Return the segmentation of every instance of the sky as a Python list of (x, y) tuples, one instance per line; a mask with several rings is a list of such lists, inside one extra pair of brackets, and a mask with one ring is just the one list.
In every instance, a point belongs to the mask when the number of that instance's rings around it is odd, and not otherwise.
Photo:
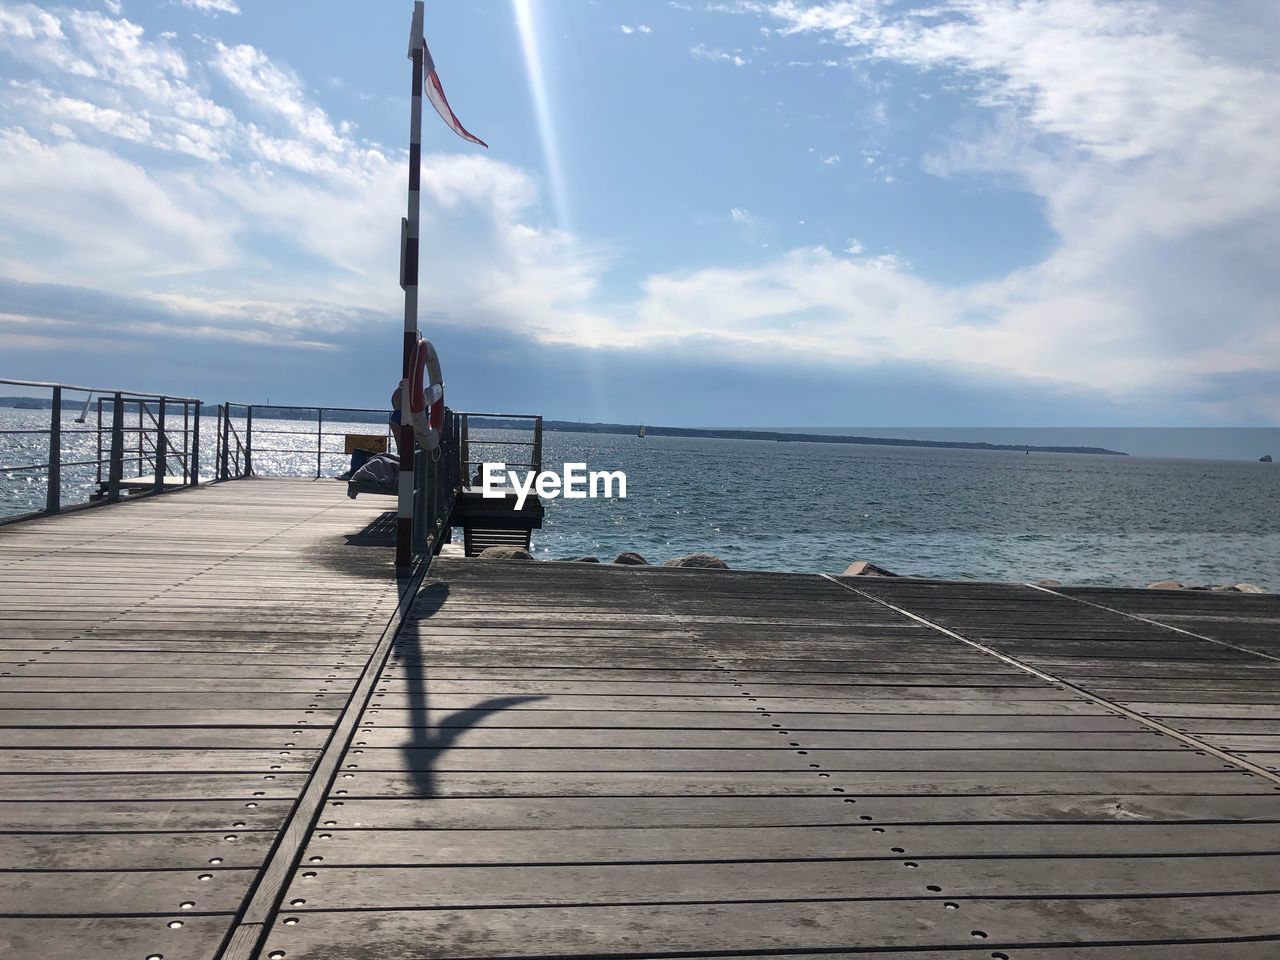
[[(1280, 48), (1280, 7), (1269, 0), (721, 0), (427, 0), (426, 35), (454, 110), (489, 150), (459, 140), (431, 114), (424, 124), (422, 326), (443, 355), (448, 403), (456, 409), (536, 412), (557, 419), (764, 427), (1274, 426), (1280, 424)], [(410, 3), (397, 0), (105, 0), (36, 4), (0, 0), (0, 374), (248, 402), (384, 405), (399, 373), (402, 318), (398, 242), (406, 188)]]

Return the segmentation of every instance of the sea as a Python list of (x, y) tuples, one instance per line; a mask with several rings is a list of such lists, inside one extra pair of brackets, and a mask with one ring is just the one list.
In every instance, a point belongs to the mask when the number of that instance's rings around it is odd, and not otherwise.
[[(1042, 453), (558, 432), (544, 435), (543, 469), (560, 471), (565, 463), (585, 463), (590, 470), (622, 470), (627, 478), (626, 499), (550, 499), (533, 547), (539, 560), (591, 555), (607, 561), (622, 551), (636, 551), (654, 564), (696, 551), (712, 552), (736, 569), (839, 573), (853, 560), (868, 560), (900, 574), (951, 579), (1018, 580), (1055, 579), (1067, 584), (1142, 586), (1169, 578), (1190, 585), (1251, 583), (1280, 593), (1280, 465), (1238, 460)], [(315, 422), (257, 419), (254, 426), (254, 470), (265, 476), (316, 476), (317, 440)], [(48, 411), (0, 409), (0, 468), (44, 461), (47, 441), (46, 430)], [(44, 472), (0, 472), (0, 517), (39, 510), (45, 502)], [(320, 466), (323, 477), (335, 476), (347, 466), (341, 434), (377, 432), (376, 425), (325, 423)], [(92, 414), (84, 426), (64, 416), (63, 461), (95, 460), (98, 440)], [(97, 466), (64, 467), (63, 502), (85, 502), (97, 483)], [(472, 431), (473, 457), (502, 460), (511, 448), (483, 444), (513, 437), (504, 431)], [(202, 476), (212, 479), (214, 419), (202, 422)]]

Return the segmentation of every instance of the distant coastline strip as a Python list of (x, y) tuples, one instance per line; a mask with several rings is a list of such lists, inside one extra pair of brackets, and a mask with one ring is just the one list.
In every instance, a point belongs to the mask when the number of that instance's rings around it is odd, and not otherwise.
[[(973, 441), (953, 441), (753, 430), (682, 428), (645, 425), (646, 437), (667, 436), (714, 439), (825, 443), (947, 449), (1083, 454), (1115, 456), (1129, 456), (1125, 452), (1090, 446), (1055, 446), (993, 443)], [(640, 425), (601, 423), (586, 423), (547, 420), (543, 424), (544, 431), (637, 435)], [(498, 428), (506, 425), (500, 421), (486, 419), (485, 426)], [(513, 422), (512, 427), (520, 426)]]
[[(710, 439), (825, 443), (922, 448), (1127, 456), (1125, 452), (1098, 447), (1001, 444), (973, 441), (952, 441), (736, 429), (686, 428), (645, 425), (646, 436), (667, 436)], [(544, 431), (624, 435), (637, 436), (641, 425), (545, 420), (543, 426)], [(313, 419), (312, 408), (292, 408), (276, 409), (264, 404), (254, 406), (255, 417), (304, 420)], [(0, 406), (30, 409), (48, 409), (52, 403), (46, 398), (0, 397)], [(478, 427), (489, 429), (527, 429), (527, 421), (509, 421), (486, 416)], [(351, 422), (385, 422), (385, 414), (369, 414), (358, 411), (343, 411), (341, 419)]]

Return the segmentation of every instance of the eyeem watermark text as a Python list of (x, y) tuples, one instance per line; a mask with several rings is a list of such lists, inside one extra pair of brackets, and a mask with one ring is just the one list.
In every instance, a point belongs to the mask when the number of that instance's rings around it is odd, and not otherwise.
[(562, 475), (552, 471), (524, 471), (523, 483), (518, 470), (508, 470), (506, 463), (484, 463), (483, 468), (483, 483), (482, 490), (484, 498), (504, 498), (511, 488), (517, 494), (516, 509), (522, 509), (529, 494), (535, 490), (539, 497), (552, 499), (562, 495), (567, 499), (606, 498), (626, 499), (626, 474), (622, 471), (588, 471), (585, 463), (564, 463)]

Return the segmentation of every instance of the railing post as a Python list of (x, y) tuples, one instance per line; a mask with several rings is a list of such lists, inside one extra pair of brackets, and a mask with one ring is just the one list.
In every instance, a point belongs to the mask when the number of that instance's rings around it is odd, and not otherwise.
[(461, 458), (464, 464), (464, 469), (466, 469), (470, 459), (469, 440), (469, 421), (468, 414), (463, 414), (456, 415), (461, 421)]
[(183, 428), (182, 435), (183, 439), (182, 458), (182, 465), (183, 469), (182, 482), (184, 486), (189, 483), (190, 475), (190, 401), (183, 400)]
[(219, 405), (221, 448), (220, 479), (226, 481), (229, 477), (229, 404), (223, 404)]
[(541, 471), (542, 459), (542, 446), (543, 420), (541, 416), (537, 416), (535, 420), (534, 437), (531, 468), (536, 474)]
[(109, 465), (107, 498), (111, 503), (120, 499), (120, 485), (123, 475), (124, 447), (124, 415), (123, 396), (118, 392), (113, 395), (110, 459)]
[(253, 405), (247, 406), (247, 416), (246, 435), (244, 445), (244, 463), (243, 474), (246, 478), (252, 475), (252, 441), (253, 419)]
[(164, 491), (164, 481), (167, 470), (167, 461), (168, 453), (166, 433), (166, 415), (167, 399), (162, 396), (159, 400), (159, 410), (156, 422), (156, 432), (153, 491), (158, 493)]
[(143, 477), (144, 456), (145, 424), (144, 417), (146, 410), (146, 401), (141, 399), (137, 401), (138, 405), (138, 448), (137, 477)]
[(51, 513), (57, 513), (60, 509), (61, 477), (61, 434), (62, 392), (61, 387), (55, 386), (52, 391), (52, 406), (48, 453), (46, 510)]
[(189, 452), (190, 472), (189, 483), (193, 486), (198, 486), (200, 482), (200, 431), (201, 409), (202, 405), (200, 400), (196, 400), (194, 404), (194, 413), (193, 428), (190, 439), (191, 447)]
[(97, 421), (97, 431), (96, 480), (100, 488), (103, 478), (102, 472), (103, 454), (103, 398), (99, 396), (96, 403)]
[(317, 451), (316, 474), (316, 479), (321, 478), (322, 468), (323, 436), (323, 408), (317, 408), (318, 412), (317, 429)]

